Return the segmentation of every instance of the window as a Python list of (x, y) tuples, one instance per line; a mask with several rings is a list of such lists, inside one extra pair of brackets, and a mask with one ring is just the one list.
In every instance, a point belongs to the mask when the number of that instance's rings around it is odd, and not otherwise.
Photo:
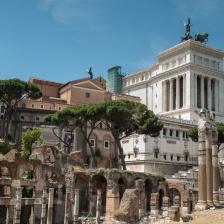
[(167, 159), (166, 154), (163, 156), (164, 158), (165, 161)]
[(61, 110), (61, 107), (59, 107), (59, 110)]
[(186, 136), (186, 134), (184, 130), (183, 132), (183, 138), (187, 137)]
[(156, 151), (155, 153), (154, 151), (154, 158), (158, 158), (158, 154), (160, 154)]
[(1, 116), (1, 120), (3, 120), (4, 116), (2, 114)]
[(163, 132), (163, 136), (166, 136), (166, 129), (164, 127)]
[(93, 147), (95, 147), (95, 139), (90, 139), (90, 145)]
[(180, 156), (177, 156), (177, 161), (181, 160), (180, 159)]
[(170, 159), (172, 162), (173, 158), (173, 155), (170, 155)]
[(41, 106), (42, 110), (44, 107), (42, 104)]
[(21, 120), (24, 120), (24, 116), (21, 116)]
[(5, 106), (1, 106), (1, 113), (4, 113), (5, 111)]
[(90, 93), (88, 92), (86, 92), (85, 95), (86, 98), (90, 98)]
[(177, 139), (179, 136), (179, 132), (180, 131), (176, 130), (176, 135)]
[(171, 138), (173, 135), (173, 130), (170, 129), (169, 134)]
[(188, 154), (185, 154), (184, 157), (185, 161), (188, 161)]
[(40, 118), (39, 120), (39, 117), (36, 117), (36, 121), (39, 122)]
[(34, 108), (34, 104), (32, 104), (31, 107)]
[(104, 141), (104, 148), (107, 148), (108, 150), (110, 143), (109, 145), (109, 141), (105, 140), (107, 141)]

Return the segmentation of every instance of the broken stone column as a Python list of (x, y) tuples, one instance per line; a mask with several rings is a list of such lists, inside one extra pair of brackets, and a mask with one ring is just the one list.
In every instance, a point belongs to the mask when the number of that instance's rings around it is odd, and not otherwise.
[(64, 219), (64, 224), (68, 224), (69, 223), (69, 219), (70, 205), (71, 191), (70, 186), (66, 186), (65, 202), (65, 206)]
[(115, 188), (109, 189), (107, 191), (106, 208), (106, 216), (109, 217), (114, 217), (115, 212), (119, 209), (120, 199), (120, 197), (119, 192), (117, 187), (113, 187)]
[(42, 199), (41, 212), (41, 222), (39, 223), (44, 224), (46, 223), (46, 206), (47, 202), (46, 204), (47, 200), (46, 202), (47, 198), (46, 200), (47, 196), (47, 193), (45, 188), (43, 191)]
[(189, 204), (189, 200), (183, 200), (182, 203), (182, 212), (181, 210), (182, 216), (187, 216), (189, 213), (189, 207), (188, 209)]
[(139, 179), (135, 181), (135, 185), (137, 190), (138, 190), (139, 196), (139, 218), (142, 218), (145, 214), (146, 210), (145, 212), (145, 185), (144, 180), (140, 179)]
[(218, 144), (217, 146), (218, 140), (218, 132), (216, 128), (213, 128), (212, 137), (212, 162), (213, 180), (213, 201), (215, 205), (219, 205), (219, 189), (220, 185), (219, 178), (219, 174), (218, 157)]
[(151, 210), (151, 214), (149, 215), (154, 216), (156, 216), (154, 217), (158, 216), (158, 207), (159, 193), (151, 193), (151, 203), (150, 201), (151, 205), (150, 203)]
[(34, 224), (34, 206), (31, 206), (31, 211), (29, 220), (29, 224)]
[(54, 188), (49, 188), (48, 197), (48, 205), (47, 220), (47, 224), (52, 224), (53, 215), (53, 211), (54, 195)]
[(174, 199), (174, 205), (169, 208), (169, 217), (172, 221), (176, 221), (179, 222), (180, 218), (180, 198), (179, 196), (175, 196)]
[(77, 224), (78, 223), (79, 211), (79, 200), (80, 190), (79, 189), (75, 189), (75, 198), (74, 209), (73, 213), (74, 215), (74, 219), (73, 217), (74, 224)]
[(98, 189), (97, 192), (97, 197), (96, 212), (96, 224), (100, 224), (100, 220), (101, 212), (102, 199), (101, 190)]
[(9, 206), (7, 206), (6, 209), (7, 209), (6, 212), (6, 224), (9, 224)]
[(23, 188), (21, 187), (17, 187), (16, 190), (16, 199), (15, 203), (14, 212), (13, 224), (20, 224), (21, 209), (21, 205), (22, 191)]
[(202, 210), (206, 209), (207, 205), (206, 186), (206, 159), (205, 140), (205, 134), (203, 130), (199, 131), (199, 140), (198, 159), (198, 169), (199, 167), (198, 176), (198, 202), (196, 206), (197, 211), (198, 210)]
[(88, 188), (89, 196), (89, 216), (93, 216), (95, 212), (95, 203), (96, 203), (94, 199), (93, 192), (93, 188), (92, 183), (93, 182), (89, 181), (89, 187), (88, 185), (89, 189)]
[(212, 131), (210, 130), (208, 130), (206, 136), (205, 146), (206, 148), (206, 181), (207, 199), (207, 205), (212, 206), (213, 206), (213, 176), (212, 159)]
[(170, 200), (169, 197), (165, 197), (167, 196), (163, 197), (163, 207), (162, 205), (163, 209), (163, 215), (162, 213), (163, 217), (168, 217), (168, 212)]

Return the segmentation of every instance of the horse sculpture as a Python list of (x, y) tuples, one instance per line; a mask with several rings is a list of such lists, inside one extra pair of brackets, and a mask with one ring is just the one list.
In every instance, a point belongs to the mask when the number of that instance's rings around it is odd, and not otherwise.
[(195, 41), (198, 41), (202, 43), (207, 43), (208, 39), (208, 36), (210, 36), (206, 33), (197, 33), (195, 36)]

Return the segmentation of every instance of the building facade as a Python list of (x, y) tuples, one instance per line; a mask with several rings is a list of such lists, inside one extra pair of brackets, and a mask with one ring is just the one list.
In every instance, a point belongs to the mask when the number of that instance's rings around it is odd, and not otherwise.
[[(224, 52), (213, 48), (194, 40), (188, 40), (158, 54), (158, 61), (147, 70), (128, 75), (123, 78), (123, 93), (126, 94), (140, 97), (142, 103), (159, 116), (166, 117), (164, 121), (164, 128), (157, 139), (148, 137), (146, 139), (150, 139), (147, 143), (140, 146), (139, 151), (145, 155), (149, 153), (153, 155), (155, 146), (153, 146), (153, 142), (158, 141), (159, 156), (153, 158), (139, 157), (137, 162), (133, 162), (137, 159), (130, 160), (126, 155), (127, 162), (131, 164), (145, 164), (137, 167), (140, 169), (149, 171), (146, 164), (161, 164), (161, 159), (164, 160), (163, 163), (167, 163), (167, 158), (171, 158), (168, 154), (172, 153), (172, 158), (183, 158), (173, 162), (178, 168), (179, 161), (185, 162), (185, 164), (192, 165), (197, 163), (197, 143), (192, 142), (187, 135), (187, 130), (194, 125), (196, 125), (199, 117), (199, 112), (201, 108), (205, 108), (214, 113), (216, 121), (224, 122), (224, 104), (221, 102), (224, 95), (224, 73), (223, 64)], [(135, 145), (122, 143), (124, 148), (125, 153), (127, 156), (129, 151), (134, 151)], [(161, 173), (174, 174), (174, 171), (171, 167), (169, 171), (163, 167)], [(170, 141), (164, 134), (168, 129)], [(186, 152), (189, 155), (188, 160), (184, 161)], [(177, 137), (174, 133), (181, 133), (182, 137)], [(131, 142), (135, 142), (135, 136), (132, 136)], [(187, 141), (183, 140), (186, 136)], [(186, 168), (183, 164), (182, 169)], [(144, 139), (144, 136), (139, 138)], [(149, 169), (154, 170), (154, 168)]]

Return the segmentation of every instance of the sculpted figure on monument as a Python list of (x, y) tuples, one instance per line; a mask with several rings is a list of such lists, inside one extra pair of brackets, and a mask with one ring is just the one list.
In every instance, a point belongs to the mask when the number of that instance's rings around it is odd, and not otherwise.
[(199, 112), (200, 118), (198, 122), (198, 131), (199, 141), (205, 141), (206, 134), (211, 128), (211, 122), (212, 124), (210, 116), (209, 111), (208, 111), (205, 109), (201, 109), (200, 114)]

